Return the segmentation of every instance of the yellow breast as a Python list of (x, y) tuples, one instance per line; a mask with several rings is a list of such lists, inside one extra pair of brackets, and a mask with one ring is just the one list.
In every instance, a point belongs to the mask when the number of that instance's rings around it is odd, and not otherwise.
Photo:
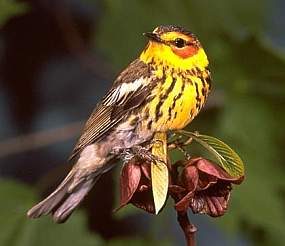
[[(179, 129), (183, 128), (197, 115), (201, 108), (203, 106), (209, 90), (209, 85), (204, 81), (202, 77), (200, 78), (194, 74), (188, 74), (180, 72), (175, 72), (172, 70), (162, 76), (162, 82), (157, 85), (153, 91), (153, 99), (145, 107), (143, 111), (146, 116), (143, 124), (146, 129), (158, 131), (165, 131)], [(157, 70), (156, 76), (160, 76), (161, 74), (160, 70)]]

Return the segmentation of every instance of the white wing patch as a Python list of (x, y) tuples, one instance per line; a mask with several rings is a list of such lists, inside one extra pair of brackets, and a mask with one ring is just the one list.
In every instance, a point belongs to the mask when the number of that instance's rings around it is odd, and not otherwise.
[(120, 99), (122, 99), (135, 91), (141, 86), (145, 83), (145, 79), (143, 77), (139, 77), (141, 78), (137, 79), (131, 83), (123, 83), (118, 86), (108, 93), (108, 94), (103, 102), (104, 105), (106, 106), (110, 106), (114, 104), (115, 102), (122, 101), (122, 102), (125, 101)]

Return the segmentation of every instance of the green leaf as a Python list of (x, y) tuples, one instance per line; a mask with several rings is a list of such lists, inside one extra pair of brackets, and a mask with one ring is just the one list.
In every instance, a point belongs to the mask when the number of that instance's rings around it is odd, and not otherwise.
[(177, 131), (183, 135), (190, 137), (197, 142), (207, 149), (210, 152), (214, 155), (219, 162), (218, 164), (229, 174), (234, 177), (239, 177), (244, 176), (244, 165), (241, 159), (237, 153), (226, 144), (220, 140), (211, 136), (203, 135), (196, 133), (188, 132), (183, 130)]

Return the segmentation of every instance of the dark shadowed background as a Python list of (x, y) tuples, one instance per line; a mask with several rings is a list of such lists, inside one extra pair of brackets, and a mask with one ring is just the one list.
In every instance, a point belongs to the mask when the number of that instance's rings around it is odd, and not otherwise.
[(146, 43), (142, 33), (162, 24), (180, 25), (194, 32), (199, 38), (209, 57), (213, 80), (213, 90), (206, 107), (188, 128), (217, 137), (231, 145), (241, 155), (246, 167), (246, 181), (233, 190), (229, 212), (221, 218), (215, 219), (200, 215), (191, 216), (192, 221), (198, 226), (197, 245), (285, 245), (285, 163), (284, 157), (285, 137), (285, 50), (285, 2), (281, 0), (242, 0), (238, 1), (186, 0), (139, 0), (76, 0), (68, 1), (46, 0), (30, 0), (22, 1), (0, 0), (0, 201), (0, 246), (67, 245), (183, 245), (184, 239), (176, 220), (171, 201), (159, 216), (151, 216), (131, 207), (112, 214), (118, 203), (118, 192), (119, 168), (105, 175), (98, 183), (76, 213), (64, 225), (55, 225), (49, 217), (34, 221), (26, 219), (25, 213), (35, 202), (52, 190), (66, 174), (70, 167), (66, 161), (79, 135), (82, 125), (98, 101), (110, 86), (116, 74), (138, 55)]

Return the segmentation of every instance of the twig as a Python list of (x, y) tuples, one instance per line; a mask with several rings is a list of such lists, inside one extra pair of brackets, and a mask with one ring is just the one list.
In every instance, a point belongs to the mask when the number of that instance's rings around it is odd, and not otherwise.
[(188, 246), (194, 246), (196, 245), (195, 238), (195, 233), (197, 230), (197, 229), (194, 225), (190, 223), (187, 212), (181, 212), (177, 211), (177, 219), (184, 233), (185, 238), (187, 245)]
[[(177, 214), (177, 219), (181, 228), (183, 231), (187, 246), (194, 246), (196, 245), (195, 234), (197, 230), (197, 228), (190, 221), (188, 217), (187, 211), (182, 211), (176, 210)], [(175, 185), (170, 185), (169, 189), (169, 193), (171, 197), (172, 197), (175, 203), (179, 202), (183, 196), (181, 193), (181, 190), (179, 191), (182, 187)], [(178, 173), (177, 168), (178, 168), (177, 164), (182, 163), (180, 162), (176, 162), (171, 166), (172, 178), (172, 182), (177, 184), (178, 182)], [(179, 188), (178, 190), (176, 189)]]

